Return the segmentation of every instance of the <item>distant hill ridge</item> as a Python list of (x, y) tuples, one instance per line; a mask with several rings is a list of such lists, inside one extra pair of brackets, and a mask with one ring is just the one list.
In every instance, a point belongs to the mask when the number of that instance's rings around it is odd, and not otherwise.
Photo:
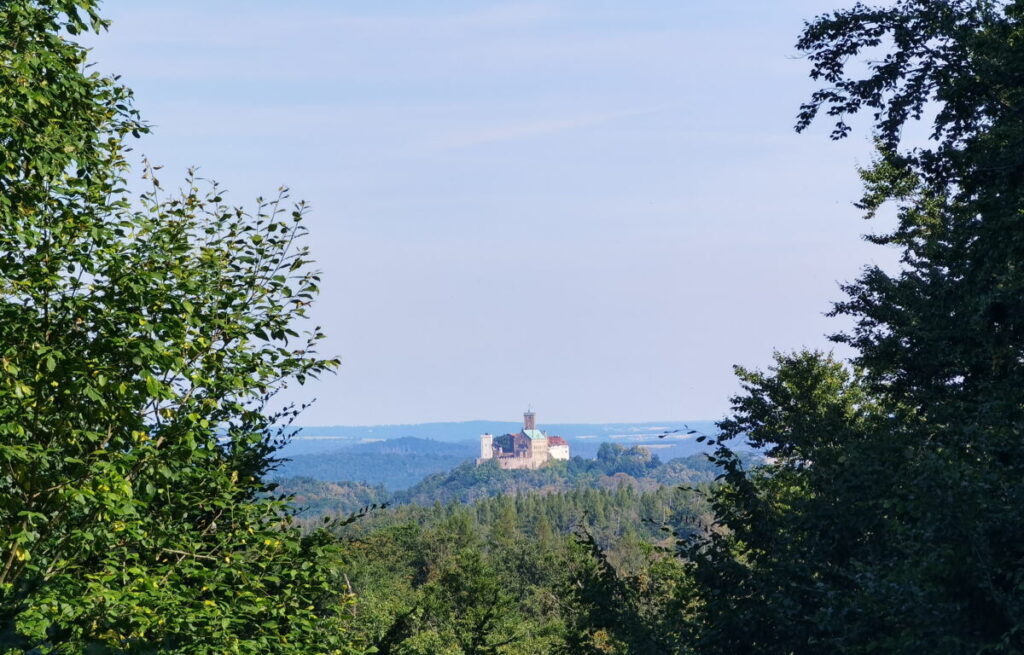
[[(470, 421), (360, 426), (304, 426), (299, 429), (298, 437), (327, 436), (345, 437), (356, 440), (367, 439), (393, 439), (410, 436), (447, 442), (463, 441), (477, 438), (482, 433), (501, 434), (518, 431), (523, 426), (518, 421), (471, 420)], [(687, 421), (671, 420), (666, 421), (593, 423), (551, 423), (539, 422), (538, 427), (550, 434), (566, 437), (592, 436), (601, 439), (617, 434), (643, 434), (656, 435), (661, 431), (689, 428), (703, 432), (714, 431), (714, 421), (704, 420)]]
[(362, 442), (346, 447), (344, 451), (352, 453), (366, 453), (412, 455), (448, 455), (460, 457), (466, 457), (474, 455), (477, 450), (472, 443), (460, 443), (442, 442), (435, 440), (409, 436), (392, 439), (377, 441)]
[(295, 455), (282, 463), (273, 473), (273, 477), (306, 477), (325, 482), (357, 482), (375, 486), (380, 485), (392, 491), (408, 487), (431, 474), (450, 470), (471, 457), (472, 453), (456, 452), (426, 452), (408, 443), (404, 446), (391, 451), (389, 446), (382, 446), (377, 449), (361, 450), (369, 444), (328, 452), (311, 453)]

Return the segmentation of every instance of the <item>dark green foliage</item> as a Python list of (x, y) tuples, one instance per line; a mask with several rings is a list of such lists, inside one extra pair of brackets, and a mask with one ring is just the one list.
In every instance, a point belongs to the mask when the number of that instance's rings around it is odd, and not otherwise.
[[(806, 127), (822, 108), (837, 119), (835, 138), (850, 132), (844, 117), (869, 109), (881, 148), (878, 163), (862, 173), (866, 187), (862, 205), (870, 218), (887, 202), (897, 209), (897, 228), (870, 240), (900, 249), (903, 265), (895, 273), (869, 266), (833, 312), (853, 318), (853, 331), (835, 338), (855, 348), (854, 370), (809, 352), (780, 358), (768, 375), (739, 371), (747, 389), (734, 403), (735, 417), (721, 424), (726, 436), (745, 431), (756, 443), (771, 444), (776, 465), (746, 474), (725, 447), (717, 455), (727, 472), (714, 507), (725, 530), (687, 548), (699, 600), (695, 632), (700, 653), (928, 652), (932, 653), (1017, 652), (1024, 650), (1024, 438), (1024, 296), (1022, 206), (1024, 187), (1024, 2), (902, 0), (882, 9), (859, 5), (810, 22), (799, 43), (824, 86), (802, 110), (799, 127)], [(931, 121), (931, 141), (926, 147), (906, 148), (901, 141), (907, 123), (922, 116)]]
[(588, 531), (579, 530), (569, 549), (574, 554), (571, 583), (566, 586), (567, 602), (565, 637), (557, 651), (566, 655), (586, 655), (646, 653), (653, 655), (666, 655), (687, 652), (687, 629), (685, 604), (690, 595), (685, 570), (677, 561), (667, 558), (648, 560), (648, 566), (634, 569), (634, 573), (616, 570), (609, 558), (609, 552), (601, 547)]
[(0, 6), (0, 386), (0, 651), (14, 653), (336, 653), (350, 650), (339, 616), (352, 599), (340, 592), (335, 543), (322, 532), (303, 537), (290, 523), (288, 506), (262, 483), (282, 434), (272, 427), (290, 420), (296, 411), (267, 412), (267, 403), (283, 385), (328, 371), (337, 363), (316, 355), (319, 329), (301, 336), (293, 328), (317, 293), (318, 279), (303, 248), (302, 206), (288, 207), (285, 192), (248, 212), (225, 204), (218, 189), (189, 176), (178, 193), (166, 193), (147, 166), (151, 190), (137, 198), (124, 191), (126, 139), (144, 131), (124, 86), (85, 67), (86, 52), (67, 36), (104, 26), (92, 1), (13, 0)]
[(862, 577), (864, 565), (892, 556), (884, 540), (895, 529), (890, 502), (894, 495), (886, 463), (893, 453), (882, 436), (888, 420), (866, 393), (860, 380), (842, 365), (819, 354), (807, 352), (778, 357), (770, 374), (739, 370), (745, 393), (734, 400), (734, 416), (720, 424), (726, 437), (745, 432), (752, 443), (768, 446), (773, 463), (754, 472), (747, 471), (728, 448), (720, 447), (714, 458), (725, 468), (724, 483), (713, 492), (713, 510), (719, 524), (729, 528), (682, 544), (700, 600), (693, 630), (697, 652), (804, 652), (814, 644), (832, 644), (850, 637), (849, 617), (861, 611), (857, 607), (871, 581)]

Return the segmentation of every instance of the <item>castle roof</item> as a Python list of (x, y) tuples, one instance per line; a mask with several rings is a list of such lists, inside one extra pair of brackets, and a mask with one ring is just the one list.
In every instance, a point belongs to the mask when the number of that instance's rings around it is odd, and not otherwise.
[(548, 437), (548, 442), (549, 446), (568, 446), (567, 441), (561, 437), (557, 436)]
[(522, 432), (532, 440), (538, 440), (548, 438), (540, 430), (532, 429), (526, 429)]

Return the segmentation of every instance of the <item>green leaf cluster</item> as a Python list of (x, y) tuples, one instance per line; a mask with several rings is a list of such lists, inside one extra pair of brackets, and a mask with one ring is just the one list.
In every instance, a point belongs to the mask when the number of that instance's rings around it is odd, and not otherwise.
[(226, 204), (220, 189), (190, 173), (178, 191), (166, 192), (156, 178), (157, 166), (143, 167), (151, 189), (135, 198), (126, 191), (128, 139), (148, 130), (132, 107), (132, 93), (115, 79), (92, 71), (74, 34), (107, 27), (91, 0), (15, 0), (0, 4), (0, 296), (0, 653), (350, 653), (341, 618), (352, 599), (342, 590), (333, 541), (321, 534), (299, 535), (286, 502), (261, 481), (274, 464), (273, 451), (285, 434), (273, 426), (285, 424), (302, 408), (270, 409), (281, 388), (331, 370), (338, 362), (317, 355), (320, 329), (298, 332), (320, 283), (304, 245), (303, 204), (290, 205), (286, 189), (248, 210)]
[[(809, 21), (798, 44), (822, 86), (802, 108), (797, 128), (804, 129), (822, 112), (835, 119), (835, 139), (851, 133), (848, 117), (866, 111), (872, 118), (879, 149), (878, 161), (862, 173), (866, 192), (860, 204), (870, 219), (886, 206), (895, 209), (896, 228), (869, 240), (899, 250), (902, 264), (896, 271), (868, 266), (832, 312), (852, 319), (852, 329), (834, 337), (854, 350), (850, 366), (818, 353), (779, 355), (769, 372), (738, 371), (745, 391), (734, 400), (734, 415), (720, 425), (725, 436), (745, 434), (776, 460), (774, 464), (751, 474), (722, 446), (715, 455), (727, 471), (713, 502), (721, 528), (701, 541), (683, 546), (695, 580), (694, 647), (700, 653), (905, 653), (1016, 653), (1024, 650), (1024, 452), (1024, 275), (1020, 264), (1024, 259), (1024, 4), (1016, 0), (901, 0), (879, 8), (860, 4)], [(903, 135), (910, 122), (928, 121), (931, 139), (925, 146), (907, 147)]]

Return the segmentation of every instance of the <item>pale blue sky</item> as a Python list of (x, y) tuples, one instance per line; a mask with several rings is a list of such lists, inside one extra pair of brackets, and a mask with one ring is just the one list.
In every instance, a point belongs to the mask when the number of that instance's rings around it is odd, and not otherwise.
[(325, 274), (317, 318), (331, 336), (324, 349), (343, 358), (340, 374), (303, 388), (294, 398), (320, 398), (301, 421), (306, 424), (357, 424), (515, 418), (529, 402), (547, 422), (718, 418), (736, 389), (731, 364), (765, 365), (773, 348), (830, 347), (822, 335), (842, 325), (823, 316), (838, 290), (867, 261), (889, 262), (892, 256), (859, 240), (867, 226), (851, 205), (859, 188), (854, 166), (870, 161), (870, 136), (862, 131), (843, 144), (829, 142), (825, 124), (800, 137), (791, 130), (798, 105), (813, 87), (792, 48), (804, 19), (847, 3), (808, 0), (569, 2), (328, 1), (171, 3), (118, 0), (104, 3), (113, 30), (94, 42), (101, 70), (123, 74), (155, 130), (136, 150), (165, 165), (163, 182), (193, 164), (228, 187), (239, 204), (284, 183), (310, 202), (314, 252)]

